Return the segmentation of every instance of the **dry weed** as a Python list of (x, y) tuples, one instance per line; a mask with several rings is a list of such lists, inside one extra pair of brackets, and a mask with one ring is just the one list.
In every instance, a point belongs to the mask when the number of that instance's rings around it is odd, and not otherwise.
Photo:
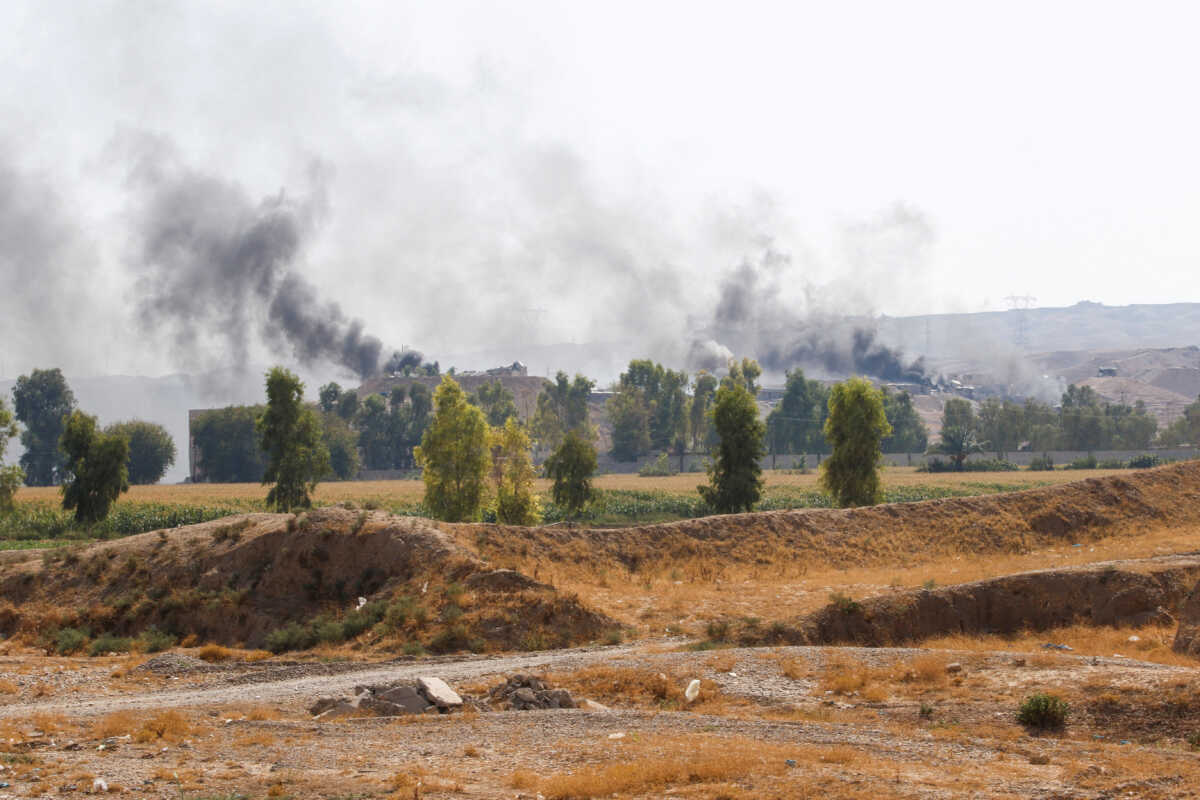
[(165, 710), (143, 721), (142, 725), (133, 734), (134, 742), (149, 743), (161, 740), (172, 742), (177, 742), (193, 734), (194, 728), (180, 712), (172, 710)]
[(5, 679), (0, 681), (0, 694), (17, 694), (19, 691), (19, 687), (15, 682)]

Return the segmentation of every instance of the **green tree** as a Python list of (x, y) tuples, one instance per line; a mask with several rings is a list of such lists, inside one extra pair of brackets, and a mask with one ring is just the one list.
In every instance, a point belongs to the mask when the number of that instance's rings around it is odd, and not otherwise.
[(546, 475), (553, 480), (552, 496), (556, 504), (566, 509), (569, 517), (576, 517), (592, 497), (592, 478), (597, 468), (596, 452), (592, 443), (577, 431), (568, 431), (561, 444), (546, 461), (543, 466)]
[(508, 419), (517, 417), (517, 410), (513, 393), (503, 385), (501, 381), (497, 380), (482, 384), (469, 398), (472, 403), (482, 409), (490, 426), (495, 427), (502, 427)]
[(61, 448), (66, 457), (63, 488), (63, 509), (74, 510), (76, 521), (85, 524), (100, 522), (106, 518), (112, 504), (129, 488), (127, 465), (129, 458), (129, 441), (120, 434), (99, 432), (95, 417), (75, 410), (67, 419), (60, 441)]
[(578, 373), (571, 381), (565, 372), (559, 371), (553, 382), (546, 381), (537, 399), (537, 406), (531, 421), (531, 431), (540, 448), (553, 449), (558, 447), (567, 433), (573, 430), (578, 431), (588, 438), (595, 438), (589, 422), (589, 412), (588, 401), (594, 385), (593, 381)]
[(787, 373), (784, 396), (767, 417), (768, 440), (772, 454), (821, 452), (818, 442), (824, 443), (820, 432), (826, 413), (827, 396), (820, 382), (806, 379), (803, 370), (797, 368)]
[(925, 425), (916, 411), (911, 395), (906, 391), (895, 393), (884, 388), (883, 393), (885, 413), (893, 433), (884, 439), (881, 445), (883, 452), (906, 453), (924, 453), (928, 444), (928, 433)]
[(319, 404), (322, 411), (327, 414), (334, 412), (338, 408), (338, 403), (342, 395), (342, 389), (338, 383), (334, 382), (330, 382), (320, 387), (319, 392)]
[(132, 485), (156, 484), (163, 476), (168, 468), (175, 463), (177, 453), (175, 443), (169, 432), (161, 425), (143, 420), (130, 420), (109, 425), (104, 432), (126, 438), (129, 444), (128, 479)]
[(1182, 416), (1174, 421), (1159, 434), (1159, 443), (1165, 446), (1176, 446), (1182, 444), (1200, 444), (1200, 395), (1196, 401), (1188, 405), (1184, 410)]
[(725, 381), (716, 392), (712, 415), (712, 423), (719, 439), (708, 468), (709, 484), (699, 486), (698, 491), (708, 506), (718, 513), (733, 513), (739, 511), (750, 511), (761, 495), (762, 487), (760, 460), (764, 453), (765, 424), (758, 418), (758, 410), (751, 392), (742, 381)]
[(347, 390), (340, 395), (337, 401), (336, 411), (341, 417), (349, 422), (355, 418), (359, 410), (359, 399), (357, 393), (351, 390)]
[(24, 470), (27, 484), (33, 486), (46, 486), (58, 484), (63, 480), (66, 457), (58, 447), (67, 417), (75, 407), (75, 398), (59, 368), (42, 370), (34, 369), (29, 376), (20, 376), (12, 390), (15, 402), (14, 409), (17, 418), (22, 424), (21, 442), (25, 451), (19, 460)]
[(610, 453), (617, 461), (633, 461), (650, 450), (651, 445), (650, 430), (650, 411), (644, 399), (643, 390), (635, 386), (627, 385), (619, 385), (616, 392), (606, 401), (606, 413), (612, 426), (612, 445)]
[(341, 480), (353, 480), (358, 474), (360, 466), (357, 444), (358, 437), (350, 425), (337, 414), (327, 412), (321, 414), (322, 441), (329, 453), (332, 474)]
[(696, 376), (693, 384), (691, 400), (689, 406), (689, 429), (691, 433), (691, 447), (694, 451), (698, 451), (713, 444), (709, 439), (710, 428), (709, 419), (712, 402), (718, 385), (718, 381), (715, 376), (705, 371), (700, 371)]
[(949, 398), (943, 407), (943, 418), (939, 444), (932, 448), (928, 452), (950, 455), (957, 471), (962, 471), (965, 460), (972, 453), (982, 452), (986, 446), (986, 442), (979, 442), (978, 437), (978, 422), (972, 405), (968, 400), (961, 398)]
[(490, 435), (492, 456), (492, 478), (496, 501), (496, 518), (499, 523), (530, 526), (537, 523), (540, 515), (537, 500), (532, 489), (536, 475), (530, 455), (530, 438), (514, 416), (508, 418), (501, 427), (493, 428)]
[(1102, 448), (1104, 444), (1105, 424), (1104, 415), (1099, 396), (1091, 386), (1077, 386), (1072, 384), (1062, 396), (1060, 422), (1064, 447), (1069, 450), (1093, 451)]
[(820, 484), (839, 507), (866, 506), (879, 502), (881, 491), (880, 473), (881, 442), (893, 432), (885, 414), (883, 394), (864, 378), (854, 377), (833, 386), (829, 398), (829, 411), (824, 428), (824, 434), (832, 449), (832, 454), (821, 463)]
[(281, 511), (311, 507), (311, 493), (319, 481), (331, 473), (330, 454), (322, 440), (322, 430), (315, 411), (303, 403), (304, 385), (298, 377), (282, 367), (275, 367), (266, 374), (267, 406), (257, 425), (260, 448), (268, 457), (263, 478), (263, 484), (275, 483), (267, 497), (267, 505)]
[(11, 411), (7, 408), (4, 398), (0, 396), (0, 513), (4, 513), (12, 510), (15, 493), (24, 480), (24, 471), (18, 466), (12, 465), (4, 466), (4, 457), (10, 439), (18, 436), (18, 427)]
[(388, 403), (380, 394), (371, 394), (363, 401), (355, 418), (355, 424), (359, 432), (358, 446), (362, 454), (362, 459), (367, 469), (378, 470), (388, 469), (393, 466), (395, 449), (393, 425)]
[(760, 388), (757, 383), (757, 379), (761, 376), (762, 370), (756, 360), (744, 357), (740, 363), (735, 360), (730, 360), (729, 371), (723, 382), (741, 383), (750, 393), (752, 397), (757, 397)]
[(436, 518), (450, 522), (471, 521), (478, 519), (483, 501), (489, 464), (488, 449), (488, 427), (482, 411), (469, 403), (459, 384), (446, 375), (433, 396), (433, 418), (414, 454), (416, 461), (422, 468), (425, 487), (425, 504)]
[(190, 434), (198, 455), (197, 465), (203, 479), (208, 482), (234, 482), (257, 483), (262, 480), (266, 465), (256, 429), (257, 421), (265, 409), (261, 406), (230, 406), (225, 408), (199, 412), (190, 422)]

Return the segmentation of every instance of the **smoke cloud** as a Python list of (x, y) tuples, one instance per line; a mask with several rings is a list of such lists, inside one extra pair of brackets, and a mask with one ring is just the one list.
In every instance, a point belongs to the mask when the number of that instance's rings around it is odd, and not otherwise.
[(325, 172), (318, 163), (311, 168), (308, 194), (292, 199), (284, 191), (255, 203), (239, 184), (188, 167), (168, 141), (143, 135), (124, 137), (113, 147), (129, 165), (129, 188), (133, 195), (139, 321), (147, 332), (169, 336), (177, 355), (194, 363), (213, 357), (239, 368), (249, 365), (252, 343), (258, 336), (276, 351), (307, 365), (330, 363), (365, 378), (376, 371), (383, 343), (364, 332), (362, 321), (348, 318), (336, 303), (322, 301), (316, 289), (298, 271), (298, 263), (324, 211)]
[(823, 287), (804, 280), (791, 256), (769, 243), (757, 259), (745, 259), (722, 278), (713, 314), (690, 346), (687, 359), (690, 369), (713, 369), (718, 362), (723, 366), (732, 354), (754, 356), (768, 372), (779, 374), (798, 366), (833, 378), (857, 373), (888, 381), (923, 382), (928, 379), (922, 358), (906, 362), (901, 351), (879, 343), (872, 308), (878, 282), (903, 283), (919, 268), (932, 237), (932, 228), (919, 211), (898, 205), (876, 219), (845, 227), (844, 234), (851, 246), (844, 276)]

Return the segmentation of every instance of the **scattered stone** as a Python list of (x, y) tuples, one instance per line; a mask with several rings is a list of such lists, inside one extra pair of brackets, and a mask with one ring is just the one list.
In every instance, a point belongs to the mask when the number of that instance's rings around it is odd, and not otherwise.
[(169, 652), (160, 654), (133, 668), (131, 672), (149, 672), (161, 675), (170, 675), (174, 673), (187, 672), (211, 668), (208, 663), (196, 657), (182, 653), (173, 653)]
[(576, 705), (578, 708), (589, 711), (602, 712), (608, 712), (611, 710), (609, 707), (590, 699), (585, 699)]
[(1026, 659), (1022, 657), (1018, 657), (1013, 660), (1013, 666), (1022, 667), (1026, 665)]
[(462, 706), (462, 698), (441, 679), (434, 677), (420, 677), (417, 682), (422, 694), (432, 703), (442, 709), (456, 708)]
[[(340, 702), (337, 698), (326, 697), (318, 699), (308, 710), (310, 714), (314, 716), (318, 716), (329, 709), (335, 706)], [(229, 724), (233, 720), (227, 719), (224, 723)]]
[(1046, 765), (1050, 763), (1049, 757), (1045, 755), (1033, 755), (1029, 757), (1029, 763), (1033, 765)]
[(945, 669), (948, 674), (952, 674), (961, 673), (963, 669), (963, 665), (959, 662), (951, 662), (946, 665)]
[(1063, 651), (1073, 651), (1072, 647), (1068, 645), (1059, 643), (1044, 643), (1040, 646), (1044, 649), (1051, 649)]
[(567, 690), (550, 688), (540, 678), (519, 674), (515, 674), (489, 692), (489, 699), (501, 705), (506, 705), (513, 710), (562, 709), (576, 708), (576, 703)]

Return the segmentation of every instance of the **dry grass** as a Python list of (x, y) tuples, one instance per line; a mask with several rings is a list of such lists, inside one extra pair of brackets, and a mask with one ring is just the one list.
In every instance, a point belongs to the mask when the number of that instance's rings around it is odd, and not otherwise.
[[(1200, 659), (1173, 652), (1171, 648), (1175, 630), (1153, 626), (1134, 628), (1102, 628), (1077, 625), (1037, 632), (1028, 632), (1010, 637), (995, 635), (953, 635), (922, 641), (922, 647), (939, 650), (986, 651), (1005, 651), (1030, 654), (1029, 663), (1033, 666), (1056, 666), (1073, 662), (1055, 651), (1048, 652), (1040, 646), (1045, 643), (1066, 644), (1073, 649), (1072, 655), (1119, 656), (1175, 666), (1200, 667)], [(1137, 636), (1137, 641), (1129, 641), (1131, 636)]]
[(267, 746), (273, 745), (276, 741), (274, 736), (267, 732), (263, 731), (255, 731), (240, 734), (234, 737), (233, 744), (236, 747), (244, 747)]
[(133, 734), (134, 742), (149, 743), (160, 741), (177, 742), (195, 734), (195, 729), (179, 711), (167, 710), (159, 713), (142, 721), (141, 725)]
[(877, 672), (860, 660), (840, 653), (835, 653), (829, 657), (823, 668), (818, 685), (818, 692), (823, 693), (829, 691), (839, 695), (848, 695), (864, 689), (877, 677)]
[(712, 681), (701, 679), (700, 693), (697, 699), (689, 704), (683, 693), (693, 676), (663, 673), (648, 669), (621, 667), (595, 666), (570, 672), (549, 674), (544, 678), (549, 685), (568, 689), (574, 697), (591, 699), (609, 706), (691, 710), (701, 713), (717, 713), (741, 702), (720, 695), (719, 688)]
[(235, 651), (229, 648), (214, 644), (209, 644), (202, 647), (196, 652), (196, 656), (201, 659), (208, 662), (222, 662), (230, 660), (235, 657)]
[(11, 680), (4, 679), (0, 681), (0, 694), (8, 694), (10, 695), (19, 693), (19, 686)]
[(107, 715), (94, 722), (91, 727), (91, 736), (98, 739), (132, 734), (138, 726), (138, 718), (130, 711), (119, 711)]

